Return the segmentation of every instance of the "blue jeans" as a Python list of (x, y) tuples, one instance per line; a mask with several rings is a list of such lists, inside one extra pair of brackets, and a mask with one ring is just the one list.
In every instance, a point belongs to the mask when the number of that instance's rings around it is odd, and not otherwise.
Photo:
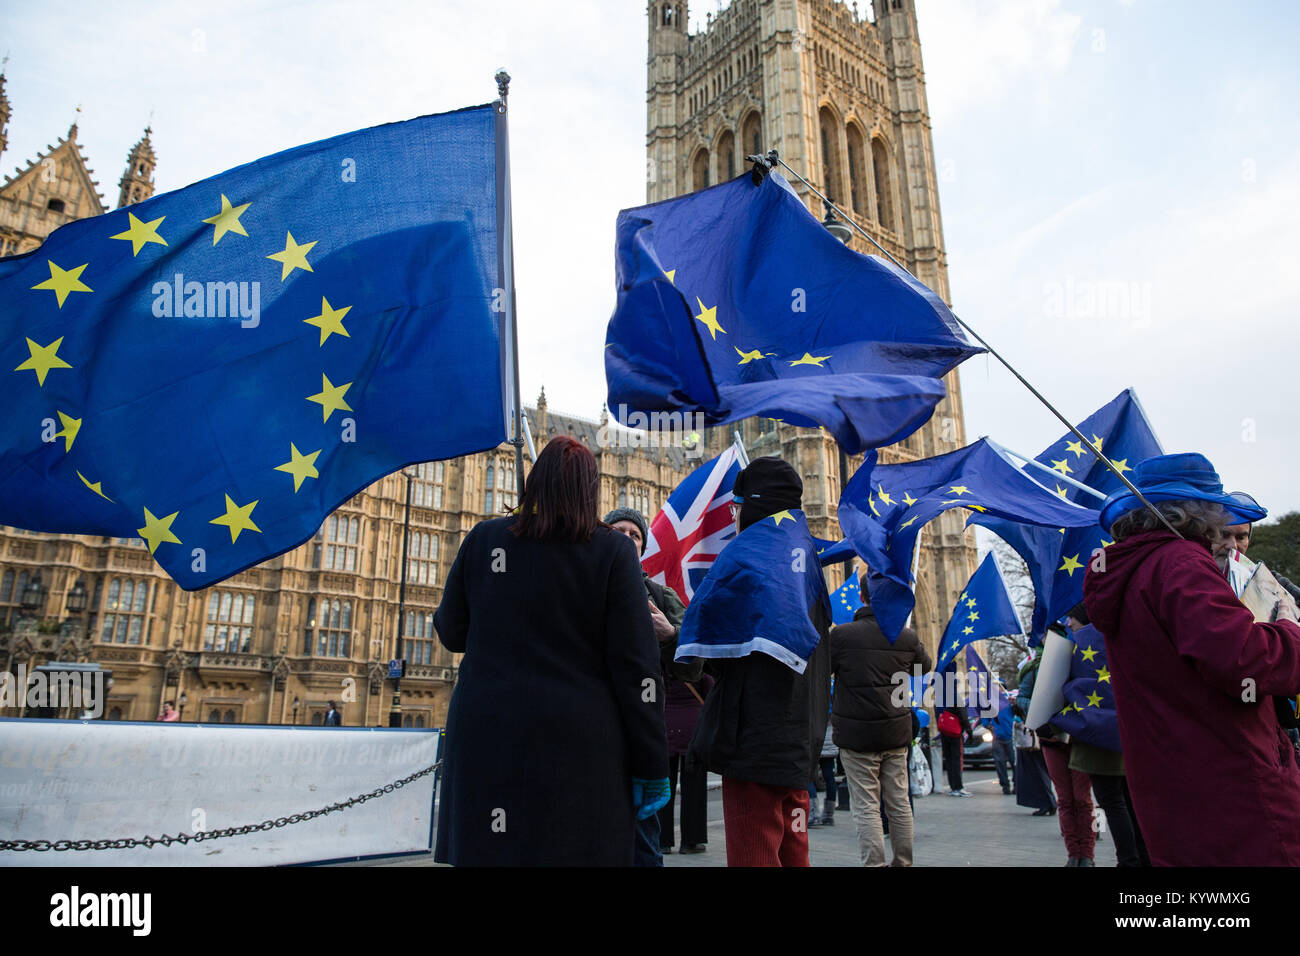
[(995, 737), (992, 743), (992, 755), (1000, 784), (1004, 792), (1009, 792), (1012, 788), (1014, 780), (1015, 752), (1012, 740)]
[(645, 819), (636, 822), (635, 831), (635, 846), (633, 866), (640, 867), (663, 867), (663, 857), (660, 848), (661, 825), (658, 814), (652, 814)]

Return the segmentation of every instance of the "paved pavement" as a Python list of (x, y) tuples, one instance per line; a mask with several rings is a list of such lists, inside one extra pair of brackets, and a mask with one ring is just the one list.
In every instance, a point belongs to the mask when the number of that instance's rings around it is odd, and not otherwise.
[[(916, 866), (1006, 867), (1063, 866), (1067, 856), (1056, 817), (1033, 817), (1032, 810), (1016, 805), (1015, 797), (1002, 794), (994, 771), (967, 771), (963, 774), (971, 797), (952, 797), (941, 791), (915, 800), (914, 862)], [(809, 830), (811, 863), (816, 867), (860, 866), (856, 829), (850, 811), (836, 812), (834, 826)], [(708, 851), (704, 853), (684, 856), (674, 853), (665, 857), (666, 866), (726, 866), (720, 790), (715, 776), (709, 795)], [(360, 865), (399, 866), (434, 866), (429, 854), (388, 861), (371, 861)], [(1105, 837), (1095, 848), (1098, 866), (1115, 866), (1113, 843)]]

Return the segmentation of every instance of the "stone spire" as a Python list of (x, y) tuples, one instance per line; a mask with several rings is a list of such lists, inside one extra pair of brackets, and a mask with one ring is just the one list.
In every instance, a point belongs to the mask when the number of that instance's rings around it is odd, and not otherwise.
[(118, 209), (151, 198), (154, 192), (154, 170), (156, 159), (150, 139), (151, 127), (146, 127), (143, 136), (135, 145), (128, 156), (126, 168), (120, 183)]
[(0, 155), (4, 152), (7, 146), (7, 127), (11, 114), (11, 107), (5, 91), (5, 67), (8, 57), (6, 56), (3, 63), (0, 63)]

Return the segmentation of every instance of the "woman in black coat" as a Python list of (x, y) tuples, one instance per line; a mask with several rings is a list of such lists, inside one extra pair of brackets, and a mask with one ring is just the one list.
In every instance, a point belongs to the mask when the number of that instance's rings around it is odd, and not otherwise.
[(464, 654), (448, 715), (435, 860), (456, 865), (632, 865), (635, 820), (658, 809), (668, 798), (663, 682), (636, 549), (629, 539), (597, 521), (598, 470), (593, 455), (580, 443), (566, 437), (550, 440), (536, 462), (515, 515), (481, 522), (467, 535), (450, 572), (435, 622), (443, 645)]

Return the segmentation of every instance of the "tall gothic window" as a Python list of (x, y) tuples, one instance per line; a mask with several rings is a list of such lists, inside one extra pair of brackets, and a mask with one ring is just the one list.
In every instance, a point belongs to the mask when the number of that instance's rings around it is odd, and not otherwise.
[(148, 583), (143, 580), (134, 581), (114, 578), (110, 581), (104, 611), (100, 640), (104, 642), (141, 644), (144, 631)]
[(695, 154), (692, 164), (692, 190), (699, 190), (709, 186), (709, 153), (707, 149), (701, 148)]
[(729, 180), (735, 177), (736, 173), (735, 141), (733, 133), (728, 130), (720, 138), (718, 146), (718, 162), (721, 179)]
[(762, 145), (761, 118), (759, 112), (751, 111), (746, 117), (743, 123), (741, 136), (742, 148), (748, 151), (748, 155), (758, 155), (762, 153)]
[(434, 640), (436, 636), (433, 623), (433, 614), (419, 611), (408, 611), (404, 639), (404, 653), (407, 660), (411, 665), (427, 666), (434, 664)]
[(888, 151), (883, 141), (879, 138), (874, 138), (871, 145), (876, 194), (877, 220), (883, 228), (893, 231), (897, 229), (894, 215), (893, 198)]
[[(249, 594), (213, 591), (209, 596), (204, 636), (204, 651), (247, 653), (252, 652), (255, 595)], [(110, 596), (113, 591), (110, 583)]]
[(839, 145), (838, 123), (833, 112), (826, 107), (822, 107), (819, 113), (823, 166), (823, 181), (827, 196), (833, 201), (839, 203), (843, 198), (841, 173), (842, 167)]
[(869, 196), (867, 174), (865, 163), (865, 140), (860, 128), (851, 122), (847, 127), (848, 158), (850, 185), (850, 198), (853, 211), (865, 217), (869, 215), (868, 204)]
[(317, 656), (339, 657), (344, 658), (350, 657), (351, 645), (352, 611), (352, 601), (335, 599), (331, 600), (322, 599), (320, 603), (320, 616), (316, 633), (317, 644), (316, 651)]
[(430, 585), (437, 583), (437, 561), (439, 546), (439, 539), (436, 533), (413, 531), (408, 542), (408, 581), (413, 584)]

